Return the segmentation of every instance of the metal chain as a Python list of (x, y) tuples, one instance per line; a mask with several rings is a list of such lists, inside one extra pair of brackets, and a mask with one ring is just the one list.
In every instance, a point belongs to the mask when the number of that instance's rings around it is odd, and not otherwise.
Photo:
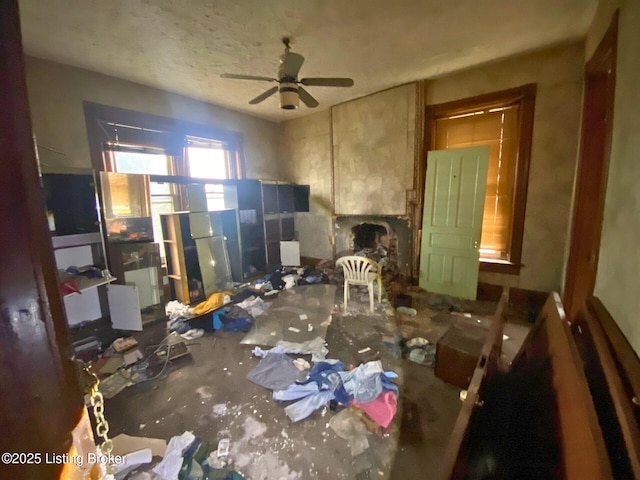
[[(104, 416), (104, 398), (102, 394), (99, 390), (99, 386), (100, 382), (96, 374), (90, 371), (85, 367), (86, 372), (93, 377), (94, 381), (89, 393), (91, 404), (96, 422), (96, 434), (104, 440), (100, 448), (102, 452), (106, 457), (110, 458), (113, 447), (112, 440), (108, 437), (109, 425)], [(109, 462), (106, 467), (107, 474), (112, 474), (114, 466)]]

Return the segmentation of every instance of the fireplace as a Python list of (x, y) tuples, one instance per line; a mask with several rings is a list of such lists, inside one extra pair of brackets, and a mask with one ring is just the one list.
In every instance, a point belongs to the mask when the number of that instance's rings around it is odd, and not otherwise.
[(411, 231), (408, 219), (396, 216), (350, 215), (340, 215), (335, 217), (335, 238), (336, 258), (346, 255), (352, 255), (366, 249), (367, 253), (373, 253), (373, 257), (377, 260), (376, 255), (386, 254), (386, 262), (390, 269), (397, 270), (398, 274), (409, 277), (411, 273)]

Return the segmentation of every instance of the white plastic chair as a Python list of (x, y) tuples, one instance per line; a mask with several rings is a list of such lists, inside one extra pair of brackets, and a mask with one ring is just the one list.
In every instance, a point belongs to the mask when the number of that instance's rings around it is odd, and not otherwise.
[(346, 256), (339, 258), (336, 262), (336, 266), (342, 266), (344, 273), (344, 308), (347, 309), (347, 304), (349, 297), (349, 285), (366, 285), (368, 288), (371, 312), (374, 312), (374, 291), (373, 282), (377, 280), (378, 292), (378, 302), (381, 302), (381, 269), (378, 263), (368, 258), (360, 256)]

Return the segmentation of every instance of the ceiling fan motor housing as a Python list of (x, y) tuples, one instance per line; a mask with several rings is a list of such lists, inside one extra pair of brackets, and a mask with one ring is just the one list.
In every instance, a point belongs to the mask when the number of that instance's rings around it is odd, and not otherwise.
[(295, 82), (281, 81), (279, 88), (280, 98), (280, 105), (282, 109), (297, 109), (299, 105), (299, 97), (298, 86)]

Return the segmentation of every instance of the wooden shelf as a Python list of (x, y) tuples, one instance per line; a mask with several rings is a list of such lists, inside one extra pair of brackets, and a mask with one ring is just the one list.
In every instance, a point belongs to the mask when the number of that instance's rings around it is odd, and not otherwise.
[[(93, 288), (94, 288), (114, 282), (117, 278), (116, 277), (100, 278), (89, 278), (79, 275), (75, 276), (69, 278), (75, 281), (80, 292)], [(67, 296), (78, 295), (77, 291), (63, 295)]]

